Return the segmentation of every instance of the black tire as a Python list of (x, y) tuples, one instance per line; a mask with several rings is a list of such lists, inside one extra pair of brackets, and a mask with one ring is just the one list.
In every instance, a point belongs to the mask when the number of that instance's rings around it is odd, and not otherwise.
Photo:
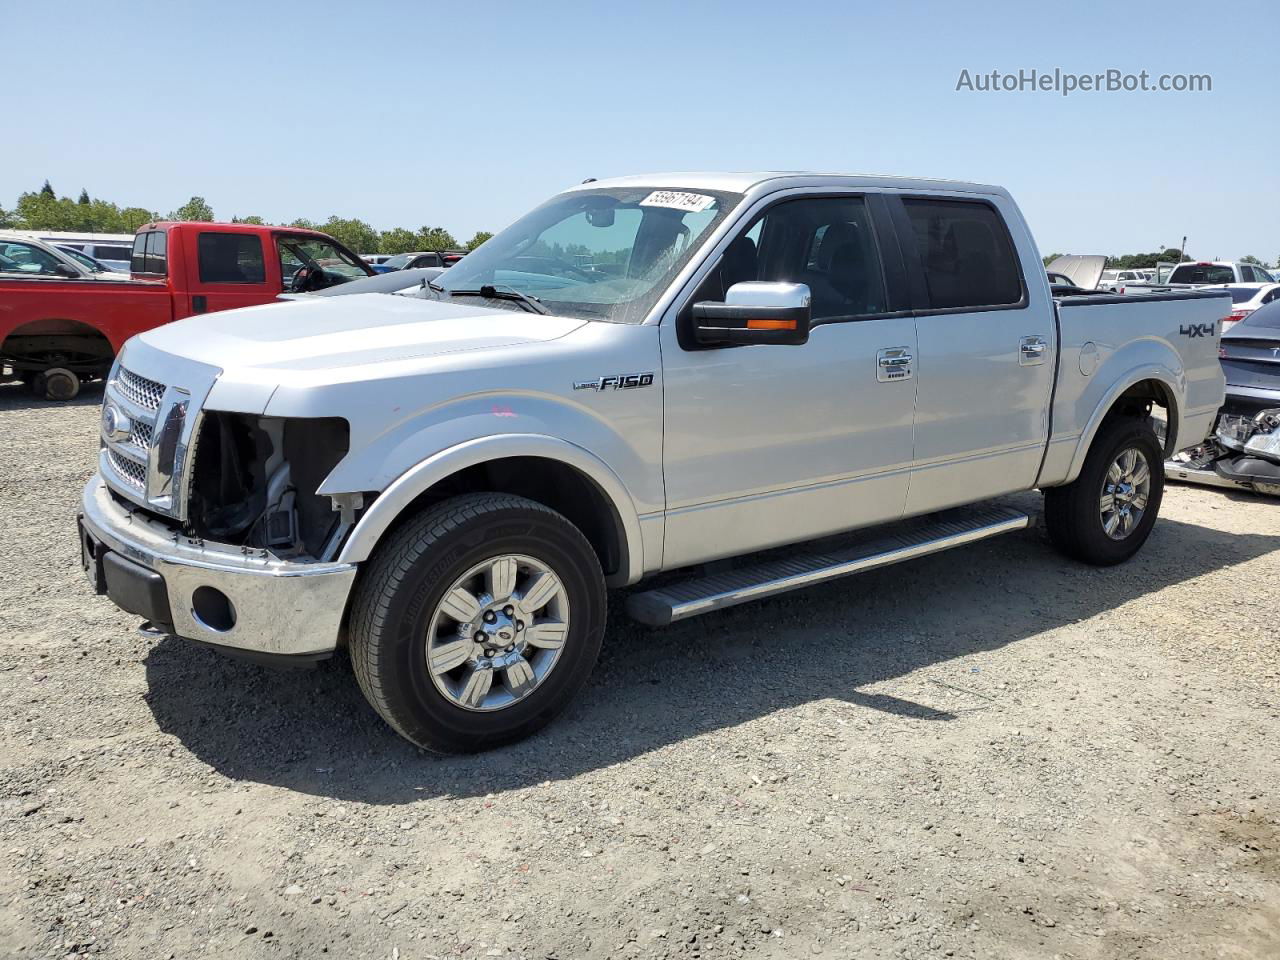
[(72, 371), (62, 368), (51, 368), (41, 373), (41, 393), (46, 399), (54, 401), (67, 401), (76, 397), (80, 391), (81, 383), (80, 378)]
[[(1068, 556), (1086, 563), (1103, 566), (1117, 564), (1131, 558), (1145, 543), (1157, 518), (1164, 487), (1164, 452), (1147, 420), (1128, 416), (1118, 416), (1104, 421), (1093, 441), (1078, 478), (1073, 483), (1045, 490), (1045, 522), (1050, 539), (1057, 549)], [(1133, 449), (1144, 457), (1149, 471), (1149, 490), (1140, 520), (1122, 539), (1113, 539), (1104, 528), (1100, 505), (1108, 470), (1121, 454)]]
[[(475, 752), (527, 737), (553, 719), (583, 687), (595, 664), (602, 640), (606, 609), (604, 582), (598, 559), (582, 533), (559, 513), (534, 501), (510, 495), (489, 493), (460, 496), (437, 504), (406, 522), (370, 559), (357, 584), (350, 617), (350, 656), (359, 687), (379, 715), (403, 737), (422, 748), (441, 753)], [(428, 673), (426, 657), (428, 626), (446, 590), (475, 565), (505, 553), (533, 557), (554, 571), (567, 592), (571, 617), (558, 660), (537, 686), (511, 705), (487, 712), (471, 711), (454, 703), (439, 690)]]

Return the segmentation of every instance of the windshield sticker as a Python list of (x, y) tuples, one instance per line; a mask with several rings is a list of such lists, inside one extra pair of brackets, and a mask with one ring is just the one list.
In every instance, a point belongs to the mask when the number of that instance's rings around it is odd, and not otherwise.
[(715, 197), (694, 193), (661, 190), (651, 192), (644, 200), (640, 201), (640, 206), (654, 206), (681, 210), (689, 212), (702, 212), (709, 208), (715, 201)]

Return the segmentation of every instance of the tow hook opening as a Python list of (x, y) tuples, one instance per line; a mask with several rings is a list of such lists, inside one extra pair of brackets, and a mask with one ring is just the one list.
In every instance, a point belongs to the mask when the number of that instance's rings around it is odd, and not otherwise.
[(230, 599), (220, 590), (207, 585), (198, 587), (192, 594), (192, 614), (199, 623), (209, 629), (222, 633), (230, 631), (236, 624), (236, 611)]

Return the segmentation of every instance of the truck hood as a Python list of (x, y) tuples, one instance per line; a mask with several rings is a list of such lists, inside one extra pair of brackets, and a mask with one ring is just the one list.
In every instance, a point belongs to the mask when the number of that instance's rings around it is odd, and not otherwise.
[(149, 348), (218, 368), (238, 378), (277, 379), (291, 372), (312, 372), (431, 357), (445, 354), (558, 340), (587, 321), (499, 308), (495, 309), (382, 294), (365, 294), (268, 304), (192, 317), (145, 332), (137, 338)]
[(1048, 272), (1060, 273), (1070, 278), (1076, 286), (1090, 291), (1096, 288), (1102, 276), (1107, 258), (1101, 255), (1062, 255), (1046, 266)]

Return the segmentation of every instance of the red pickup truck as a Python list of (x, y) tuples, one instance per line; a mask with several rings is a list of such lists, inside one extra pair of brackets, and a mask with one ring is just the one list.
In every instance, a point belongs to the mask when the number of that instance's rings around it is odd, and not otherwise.
[(372, 274), (370, 266), (331, 237), (315, 231), (283, 227), (199, 222), (158, 222), (142, 226), (134, 237), (130, 280), (75, 278), (30, 263), (10, 264), (0, 256), (0, 361), (49, 399), (69, 399), (78, 393), (82, 379), (105, 376), (119, 348), (133, 335), (171, 321), (207, 312), (270, 302), (283, 292), (308, 292)]

